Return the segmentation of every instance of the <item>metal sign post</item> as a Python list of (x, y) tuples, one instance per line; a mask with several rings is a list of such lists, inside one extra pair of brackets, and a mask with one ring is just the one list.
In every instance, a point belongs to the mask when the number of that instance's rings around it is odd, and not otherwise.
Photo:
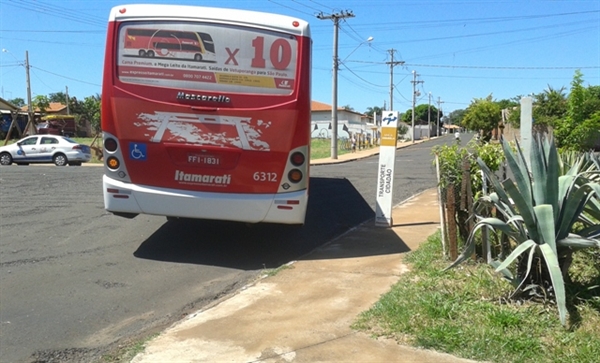
[(397, 128), (399, 117), (399, 112), (395, 111), (384, 111), (381, 126), (381, 136), (377, 185), (376, 210), (376, 218), (375, 220), (376, 226), (388, 227), (392, 227), (392, 206), (393, 186), (395, 159), (395, 155), (397, 143)]

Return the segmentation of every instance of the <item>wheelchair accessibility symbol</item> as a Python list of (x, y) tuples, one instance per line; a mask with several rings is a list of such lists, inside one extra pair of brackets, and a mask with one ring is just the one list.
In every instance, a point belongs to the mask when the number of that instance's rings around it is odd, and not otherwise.
[(146, 144), (133, 143), (129, 143), (129, 149), (130, 157), (135, 160), (145, 161), (147, 157), (147, 152)]

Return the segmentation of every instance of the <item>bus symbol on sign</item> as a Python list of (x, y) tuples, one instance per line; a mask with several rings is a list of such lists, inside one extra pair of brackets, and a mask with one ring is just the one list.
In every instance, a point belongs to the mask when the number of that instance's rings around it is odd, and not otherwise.
[(392, 116), (395, 114), (391, 113), (387, 116), (388, 117), (383, 118), (384, 123), (386, 120), (387, 122), (386, 126), (387, 125), (388, 125), (392, 122), (394, 122), (397, 118), (396, 116)]
[(131, 159), (137, 160), (144, 161), (147, 159), (147, 153), (146, 151), (147, 149), (145, 144), (135, 143), (130, 143), (129, 146), (129, 152)]

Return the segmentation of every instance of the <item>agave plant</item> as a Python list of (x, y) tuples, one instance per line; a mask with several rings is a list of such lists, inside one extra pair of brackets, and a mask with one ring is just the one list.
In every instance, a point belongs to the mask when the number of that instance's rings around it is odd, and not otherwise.
[[(591, 163), (584, 163), (585, 157), (575, 160), (569, 170), (560, 168), (565, 164), (559, 160), (558, 152), (553, 140), (542, 138), (532, 143), (530, 168), (526, 163), (520, 145), (514, 151), (505, 140), (501, 141), (506, 160), (514, 179), (508, 179), (501, 182), (482, 160), (478, 159), (478, 163), (492, 184), (494, 192), (478, 200), (475, 210), (484, 210), (481, 206), (495, 207), (501, 218), (489, 217), (475, 213), (477, 221), (466, 242), (464, 252), (447, 268), (452, 268), (470, 257), (475, 249), (477, 231), (485, 226), (508, 236), (511, 242), (511, 252), (504, 260), (496, 259), (490, 263), (516, 287), (513, 297), (535, 287), (554, 297), (556, 301), (561, 323), (566, 326), (566, 311), (565, 280), (568, 280), (568, 271), (574, 251), (587, 248), (600, 248), (600, 186), (597, 181), (599, 171), (597, 159), (591, 158)], [(514, 262), (516, 274), (512, 274), (509, 268)], [(577, 233), (574, 233), (574, 226), (577, 222)], [(588, 168), (582, 171), (584, 165)]]

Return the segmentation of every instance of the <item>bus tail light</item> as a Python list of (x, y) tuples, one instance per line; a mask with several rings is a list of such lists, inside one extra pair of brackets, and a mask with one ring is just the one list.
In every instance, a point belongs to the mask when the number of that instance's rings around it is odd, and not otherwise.
[(295, 166), (297, 167), (302, 165), (305, 161), (305, 157), (303, 153), (299, 152), (294, 152), (291, 156), (290, 158), (290, 162)]
[(116, 151), (118, 146), (118, 145), (115, 139), (113, 138), (107, 138), (104, 142), (104, 147), (107, 151), (112, 152)]
[(288, 174), (288, 178), (291, 182), (296, 183), (300, 182), (302, 180), (303, 176), (302, 172), (300, 170), (296, 169), (292, 169)]
[(120, 165), (120, 161), (115, 157), (114, 156), (110, 156), (110, 157), (106, 159), (107, 167), (110, 169), (114, 170), (118, 169)]

